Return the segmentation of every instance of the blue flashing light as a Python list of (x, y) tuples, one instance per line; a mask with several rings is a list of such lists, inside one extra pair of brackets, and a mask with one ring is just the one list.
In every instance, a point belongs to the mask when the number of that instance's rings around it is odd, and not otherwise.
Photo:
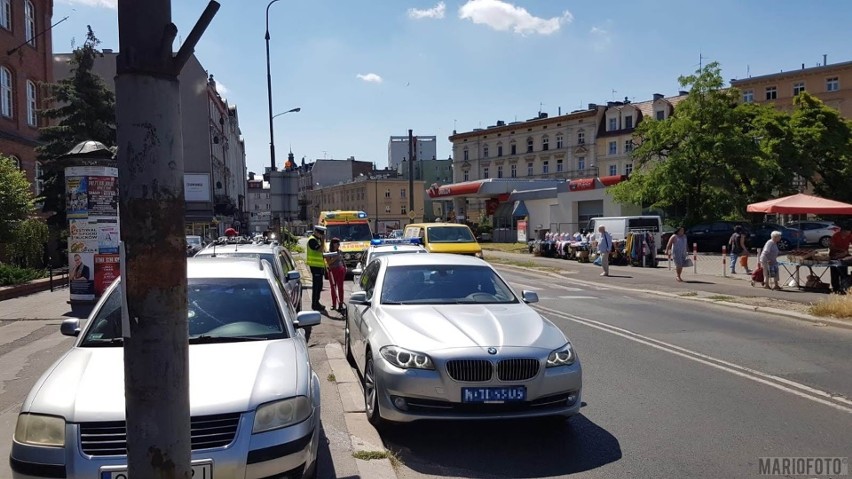
[(382, 244), (382, 239), (381, 239), (376, 238), (371, 240), (370, 244), (374, 246), (377, 246)]
[(362, 212), (358, 212), (357, 215), (358, 218), (367, 218), (367, 214), (366, 213), (361, 211)]
[(394, 245), (421, 245), (421, 239), (419, 238), (388, 239), (380, 239), (376, 238), (371, 240), (370, 244), (373, 246)]

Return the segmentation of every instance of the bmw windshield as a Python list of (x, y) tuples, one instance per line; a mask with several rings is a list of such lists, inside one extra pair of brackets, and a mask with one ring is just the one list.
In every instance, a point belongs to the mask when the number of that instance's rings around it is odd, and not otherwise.
[(518, 303), (517, 299), (510, 289), (490, 267), (483, 266), (432, 265), (388, 266), (384, 277), (381, 300), (383, 304), (447, 304)]

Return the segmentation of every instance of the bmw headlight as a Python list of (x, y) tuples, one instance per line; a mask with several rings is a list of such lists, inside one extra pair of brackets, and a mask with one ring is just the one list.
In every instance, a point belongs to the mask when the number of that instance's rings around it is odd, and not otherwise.
[(570, 365), (574, 363), (576, 356), (570, 343), (566, 343), (564, 346), (551, 352), (548, 357), (546, 367), (554, 367)]
[(312, 405), (308, 398), (304, 396), (299, 396), (291, 398), (273, 402), (262, 405), (257, 408), (255, 415), (252, 433), (260, 433), (293, 425), (301, 422), (307, 419), (312, 413)]
[(65, 443), (65, 420), (60, 417), (22, 413), (18, 417), (14, 438), (17, 442), (30, 445), (56, 447), (64, 447)]
[(429, 356), (425, 354), (409, 350), (396, 346), (386, 346), (380, 349), (381, 355), (394, 366), (404, 369), (420, 369), (435, 370), (434, 364)]

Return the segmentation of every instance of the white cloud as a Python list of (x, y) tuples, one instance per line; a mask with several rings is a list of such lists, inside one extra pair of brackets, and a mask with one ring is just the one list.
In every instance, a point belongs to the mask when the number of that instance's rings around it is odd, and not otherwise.
[(422, 19), (426, 18), (437, 19), (441, 19), (445, 17), (446, 6), (444, 2), (440, 1), (435, 7), (428, 9), (419, 9), (411, 8), (408, 10), (408, 14), (409, 18), (416, 19)]
[(70, 5), (79, 5), (91, 7), (104, 7), (112, 9), (117, 9), (117, 0), (59, 0), (59, 3), (62, 3)]
[(609, 30), (595, 26), (593, 26), (590, 30), (589, 34), (592, 36), (592, 44), (593, 48), (599, 51), (604, 49), (610, 45), (612, 41), (612, 37)]
[(382, 83), (383, 81), (382, 77), (377, 74), (373, 73), (369, 73), (365, 74), (357, 74), (356, 77), (366, 82), (371, 83)]
[(573, 21), (573, 15), (567, 10), (560, 16), (547, 19), (534, 16), (525, 9), (500, 0), (468, 0), (459, 10), (459, 18), (468, 19), (477, 24), (484, 24), (498, 31), (506, 31), (511, 30), (522, 35), (531, 34), (549, 35), (559, 30), (562, 25)]

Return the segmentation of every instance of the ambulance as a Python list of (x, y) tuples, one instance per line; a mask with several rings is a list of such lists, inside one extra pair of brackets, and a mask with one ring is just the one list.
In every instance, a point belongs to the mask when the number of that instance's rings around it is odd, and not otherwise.
[(347, 270), (351, 271), (360, 262), (369, 246), (373, 236), (366, 213), (362, 211), (322, 211), (319, 216), (318, 224), (327, 228), (325, 239), (325, 249), (327, 253), (331, 239), (337, 238), (341, 241), (340, 248)]

